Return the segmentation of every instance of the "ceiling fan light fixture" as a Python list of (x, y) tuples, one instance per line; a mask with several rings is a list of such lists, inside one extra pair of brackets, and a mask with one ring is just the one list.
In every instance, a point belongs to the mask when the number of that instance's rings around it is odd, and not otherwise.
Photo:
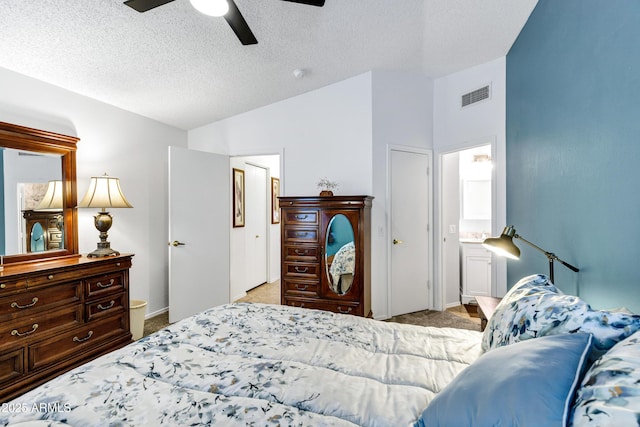
[(204, 14), (209, 16), (220, 17), (225, 15), (229, 10), (229, 5), (227, 0), (190, 0), (193, 7), (200, 12)]

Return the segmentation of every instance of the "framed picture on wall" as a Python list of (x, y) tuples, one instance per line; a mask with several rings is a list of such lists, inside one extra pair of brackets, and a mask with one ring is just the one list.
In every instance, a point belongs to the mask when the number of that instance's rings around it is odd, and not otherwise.
[(245, 195), (244, 174), (244, 170), (233, 168), (233, 175), (232, 179), (233, 185), (232, 192), (233, 190), (233, 227), (245, 227)]
[(280, 223), (280, 217), (279, 202), (278, 198), (280, 194), (280, 182), (279, 178), (271, 177), (271, 204), (272, 208), (271, 223), (276, 224)]

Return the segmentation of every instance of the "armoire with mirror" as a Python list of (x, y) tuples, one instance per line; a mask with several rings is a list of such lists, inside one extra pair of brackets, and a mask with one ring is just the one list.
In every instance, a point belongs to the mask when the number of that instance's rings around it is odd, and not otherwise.
[(372, 196), (331, 196), (329, 197), (280, 197), (281, 221), (281, 304), (286, 305), (317, 309), (354, 315), (372, 317), (371, 304), (371, 239), (370, 235)]
[[(63, 372), (131, 342), (129, 311), (129, 272), (132, 262), (132, 254), (100, 258), (89, 258), (79, 254), (77, 228), (76, 147), (79, 138), (7, 123), (0, 122), (0, 155), (3, 204), (0, 219), (0, 253), (2, 260), (0, 271), (0, 404), (17, 396)], [(26, 210), (17, 203), (22, 182), (33, 178), (46, 187), (47, 181), (61, 181), (63, 190), (60, 210), (53, 212), (41, 212)], [(52, 169), (42, 165), (43, 170), (25, 171), (23, 161), (31, 165), (53, 164)], [(36, 247), (30, 243), (38, 240), (43, 232), (49, 232), (47, 244)]]

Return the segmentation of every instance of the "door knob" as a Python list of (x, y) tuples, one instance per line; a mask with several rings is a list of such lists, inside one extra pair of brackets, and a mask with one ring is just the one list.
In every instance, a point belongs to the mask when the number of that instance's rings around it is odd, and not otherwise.
[(395, 245), (402, 244), (403, 242), (402, 240), (394, 239), (393, 240), (393, 244)]
[(185, 244), (185, 243), (175, 240), (172, 242), (168, 244), (171, 245), (175, 247), (180, 246), (184, 246)]

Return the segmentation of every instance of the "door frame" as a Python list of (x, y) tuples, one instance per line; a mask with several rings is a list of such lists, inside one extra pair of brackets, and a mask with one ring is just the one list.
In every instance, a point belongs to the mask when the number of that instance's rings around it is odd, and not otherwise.
[(386, 149), (386, 173), (385, 192), (386, 196), (385, 203), (387, 237), (386, 235), (387, 273), (387, 312), (390, 316), (392, 312), (392, 260), (391, 253), (392, 249), (391, 234), (391, 195), (391, 159), (392, 151), (398, 151), (416, 154), (426, 155), (428, 159), (427, 188), (429, 193), (427, 199), (429, 204), (428, 233), (427, 240), (429, 255), (427, 260), (428, 264), (428, 275), (427, 279), (428, 295), (428, 307), (433, 309), (435, 300), (433, 281), (434, 277), (433, 264), (434, 266), (433, 213), (434, 212), (433, 205), (433, 150), (409, 146), (391, 144), (387, 144)]
[[(500, 199), (505, 192), (500, 189), (506, 185), (506, 180), (503, 172), (505, 168), (504, 162), (505, 154), (500, 152), (498, 145), (497, 137), (493, 135), (488, 137), (475, 139), (458, 144), (438, 153), (437, 158), (438, 178), (437, 189), (438, 222), (435, 232), (438, 243), (438, 251), (434, 255), (435, 261), (438, 266), (436, 287), (439, 300), (436, 309), (441, 310), (446, 306), (446, 297), (444, 280), (443, 235), (443, 187), (443, 156), (457, 152), (482, 146), (491, 145), (491, 153), (493, 164), (491, 190), (492, 197), (491, 204), (492, 213), (491, 218), (491, 230), (492, 236), (498, 236), (506, 224), (506, 199), (501, 204)], [(491, 289), (492, 296), (502, 295), (506, 290), (506, 280), (506, 260), (502, 258), (492, 254), (491, 275), (492, 284)]]

